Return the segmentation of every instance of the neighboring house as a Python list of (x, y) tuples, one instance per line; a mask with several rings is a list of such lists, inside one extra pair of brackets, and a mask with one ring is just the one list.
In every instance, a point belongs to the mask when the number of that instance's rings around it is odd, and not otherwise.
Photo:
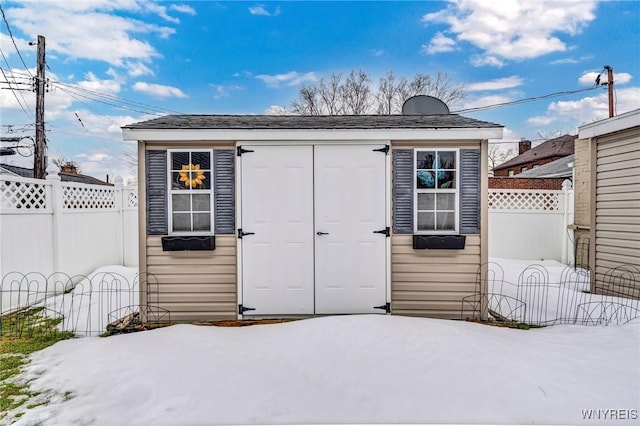
[[(586, 248), (577, 263), (588, 264), (592, 271), (592, 291), (600, 293), (608, 291), (603, 286), (604, 275), (612, 268), (624, 268), (640, 270), (640, 108), (624, 114), (581, 126), (578, 133), (579, 138), (576, 142), (575, 222), (571, 227), (575, 233), (578, 245)], [(640, 274), (635, 273), (635, 290), (630, 292), (631, 296), (640, 297)], [(588, 262), (584, 259), (588, 253)]]
[(140, 273), (152, 273), (158, 280), (158, 292), (141, 287), (141, 300), (170, 311), (172, 322), (268, 316), (301, 316), (327, 314), (386, 313), (460, 319), (462, 298), (473, 293), (478, 267), (487, 260), (487, 157), (488, 139), (501, 137), (503, 128), (499, 125), (447, 113), (429, 115), (353, 116), (259, 116), (183, 115), (167, 116), (123, 127), (123, 139), (139, 141)]
[(548, 140), (531, 149), (531, 142), (526, 140), (519, 143), (519, 155), (498, 166), (494, 167), (493, 174), (496, 177), (500, 177), (515, 176), (572, 154), (574, 153), (574, 147), (575, 135), (566, 135)]
[[(78, 173), (77, 168), (69, 166), (65, 166), (58, 174), (63, 182), (72, 182), (89, 184), (114, 186), (113, 184), (106, 181), (103, 181), (94, 177)], [(34, 177), (33, 169), (7, 164), (0, 164), (0, 174), (6, 174), (30, 178)]]
[(494, 189), (516, 189), (539, 190), (561, 190), (566, 179), (573, 181), (573, 175), (574, 155), (572, 154), (567, 156), (531, 169), (521, 173), (512, 177), (489, 177), (489, 188)]

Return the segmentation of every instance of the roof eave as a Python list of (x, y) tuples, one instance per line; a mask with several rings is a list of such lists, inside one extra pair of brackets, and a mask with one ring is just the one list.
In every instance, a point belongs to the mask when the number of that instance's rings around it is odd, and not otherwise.
[(187, 129), (183, 128), (171, 129), (150, 129), (130, 128), (124, 127), (123, 132), (123, 139), (137, 141), (201, 141), (234, 140), (267, 141), (271, 140), (286, 141), (294, 141), (315, 140), (319, 141), (338, 140), (470, 140), (499, 139), (503, 137), (503, 127), (463, 128), (427, 128), (369, 129)]

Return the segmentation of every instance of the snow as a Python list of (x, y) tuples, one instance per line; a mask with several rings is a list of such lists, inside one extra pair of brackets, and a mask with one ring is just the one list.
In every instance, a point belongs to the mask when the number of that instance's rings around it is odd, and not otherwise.
[(546, 325), (558, 322), (583, 324), (624, 323), (631, 319), (640, 317), (640, 302), (636, 299), (586, 293), (590, 287), (589, 271), (568, 266), (554, 260), (545, 260), (537, 261), (500, 258), (491, 258), (490, 262), (498, 267), (490, 266), (491, 273), (487, 274), (489, 293), (495, 294), (488, 298), (490, 308), (507, 318), (532, 324)]
[[(382, 315), (354, 315), (313, 318), (289, 323), (232, 328), (183, 325), (106, 338), (88, 337), (60, 342), (34, 355), (23, 376), (50, 403), (27, 410), (16, 425), (66, 425), (70, 424), (127, 425), (383, 423), (452, 423), (521, 424), (527, 423), (600, 424), (614, 416), (616, 423), (636, 425), (640, 407), (640, 320), (617, 326), (558, 325), (530, 330), (509, 329), (468, 322)], [(518, 265), (504, 260), (506, 276)], [(547, 265), (551, 276), (556, 265)], [(582, 419), (590, 413), (592, 420)]]

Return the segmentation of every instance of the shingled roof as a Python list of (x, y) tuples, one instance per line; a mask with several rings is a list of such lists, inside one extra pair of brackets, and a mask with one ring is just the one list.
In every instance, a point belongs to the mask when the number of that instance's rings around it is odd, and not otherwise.
[(234, 130), (259, 129), (285, 130), (290, 129), (414, 129), (479, 128), (502, 128), (503, 126), (495, 123), (478, 120), (454, 114), (443, 114), (441, 115), (347, 115), (325, 116), (276, 115), (170, 115), (124, 126), (123, 129), (230, 129)]
[[(59, 172), (58, 174), (63, 182), (75, 182), (79, 183), (101, 185), (112, 186), (114, 185), (91, 176), (75, 173)], [(33, 169), (13, 165), (7, 164), (0, 164), (0, 169), (4, 169), (6, 171), (23, 177), (30, 178), (34, 177)]]
[(512, 168), (525, 164), (545, 159), (557, 157), (560, 158), (574, 153), (574, 144), (576, 137), (575, 135), (564, 135), (556, 138), (548, 140), (516, 157), (494, 168), (494, 171)]

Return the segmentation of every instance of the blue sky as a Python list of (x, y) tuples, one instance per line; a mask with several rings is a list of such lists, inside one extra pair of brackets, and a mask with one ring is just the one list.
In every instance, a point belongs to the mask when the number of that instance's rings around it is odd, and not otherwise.
[[(467, 96), (451, 109), (456, 111), (560, 92), (589, 88), (605, 64), (614, 67), (616, 114), (640, 108), (640, 1), (484, 1), (476, 0), (401, 2), (302, 2), (146, 1), (131, 0), (41, 1), (2, 1), (2, 7), (14, 40), (3, 21), (0, 37), (2, 78), (0, 88), (2, 136), (34, 136), (35, 97), (32, 92), (8, 90), (7, 80), (28, 83), (29, 74), (35, 74), (36, 51), (28, 43), (40, 35), (46, 36), (49, 89), (46, 98), (46, 124), (50, 158), (63, 155), (79, 163), (83, 172), (104, 178), (105, 174), (130, 177), (133, 173), (125, 158), (136, 150), (134, 144), (122, 141), (121, 125), (170, 113), (237, 114), (267, 114), (290, 107), (302, 84), (311, 84), (333, 73), (361, 69), (369, 73), (374, 83), (390, 70), (409, 79), (416, 73), (447, 73), (454, 83), (465, 84)], [(538, 142), (542, 137), (575, 132), (578, 125), (608, 116), (606, 87), (507, 107), (464, 113), (464, 115), (505, 125), (505, 142), (528, 138)], [(1, 161), (29, 166), (33, 159), (6, 155)]]

